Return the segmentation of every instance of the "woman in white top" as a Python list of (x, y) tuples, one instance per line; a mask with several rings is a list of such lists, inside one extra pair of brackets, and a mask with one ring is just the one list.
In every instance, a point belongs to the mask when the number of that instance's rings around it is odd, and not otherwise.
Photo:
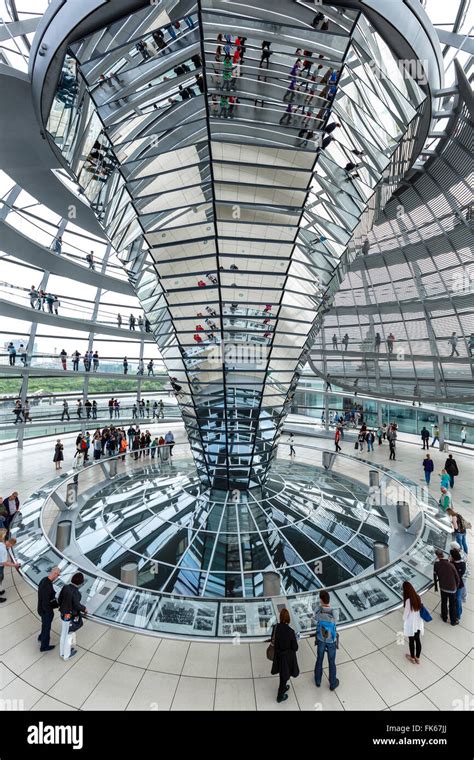
[(408, 660), (415, 664), (420, 664), (420, 656), (422, 647), (420, 638), (424, 633), (424, 624), (420, 614), (422, 603), (420, 598), (411, 583), (404, 581), (403, 586), (404, 611), (403, 613), (404, 635), (408, 637), (410, 654), (405, 655)]

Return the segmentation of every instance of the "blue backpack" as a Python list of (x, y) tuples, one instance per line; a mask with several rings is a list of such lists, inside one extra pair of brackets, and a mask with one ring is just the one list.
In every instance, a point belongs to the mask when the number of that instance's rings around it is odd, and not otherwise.
[(335, 644), (337, 641), (337, 635), (336, 626), (335, 622), (319, 621), (318, 620), (316, 628), (316, 643), (320, 642), (330, 644)]

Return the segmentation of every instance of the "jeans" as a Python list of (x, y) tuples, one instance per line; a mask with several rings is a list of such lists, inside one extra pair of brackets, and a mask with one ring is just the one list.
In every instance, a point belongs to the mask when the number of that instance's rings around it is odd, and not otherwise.
[(454, 537), (455, 537), (455, 541), (460, 545), (465, 554), (468, 554), (468, 550), (466, 538), (466, 533), (463, 533), (455, 532)]
[(431, 472), (429, 471), (425, 471), (425, 480), (427, 485), (431, 484), (430, 483)]
[(456, 608), (457, 598), (457, 593), (440, 590), (441, 598), (441, 616), (444, 622), (447, 622), (448, 614), (448, 605), (449, 607), (449, 616), (451, 624), (455, 624), (457, 617), (457, 612)]
[(314, 673), (315, 682), (317, 686), (321, 685), (324, 655), (327, 651), (329, 666), (329, 682), (331, 688), (335, 688), (336, 682), (336, 643), (327, 643), (317, 641), (317, 658)]
[(373, 452), (374, 451), (373, 447), (373, 443), (371, 441), (367, 441), (367, 450), (368, 452), (371, 451)]
[(450, 482), (450, 484), (451, 490), (454, 486), (454, 475), (449, 474)]
[(457, 619), (460, 620), (462, 615), (462, 600), (464, 587), (460, 588), (458, 588), (456, 594), (456, 611)]
[(46, 649), (50, 644), (50, 635), (51, 627), (53, 620), (54, 616), (54, 612), (53, 611), (45, 613), (41, 615), (41, 620), (42, 624), (40, 636), (41, 650)]
[(61, 624), (60, 649), (60, 656), (66, 660), (70, 657), (72, 644), (72, 641), (74, 634), (69, 634), (70, 620), (66, 621), (62, 620)]

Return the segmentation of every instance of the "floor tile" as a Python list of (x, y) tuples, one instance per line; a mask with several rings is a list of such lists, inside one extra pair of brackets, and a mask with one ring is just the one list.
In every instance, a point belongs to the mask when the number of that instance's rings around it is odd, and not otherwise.
[(341, 702), (345, 710), (365, 710), (367, 711), (384, 709), (387, 705), (366, 677), (353, 661), (340, 665), (337, 669), (337, 674), (340, 684), (337, 689), (337, 696)]
[(448, 711), (472, 710), (474, 705), (472, 694), (464, 687), (455, 680), (449, 676), (444, 676), (441, 680), (424, 691), (425, 695), (441, 710)]
[(216, 684), (214, 710), (220, 711), (256, 711), (256, 705), (254, 685), (254, 681), (250, 678), (237, 677), (239, 678), (218, 678)]
[[(418, 689), (411, 680), (404, 675), (394, 662), (393, 662), (381, 652), (376, 652), (357, 660), (357, 665), (388, 706), (409, 698), (417, 693)], [(417, 667), (413, 664), (413, 668)]]
[(196, 642), (192, 642), (189, 648), (182, 672), (182, 676), (190, 676), (215, 678), (217, 673), (217, 667), (219, 651), (219, 645)]
[[(96, 654), (101, 655), (110, 659), (115, 660), (118, 658), (132, 638), (134, 634), (117, 628), (110, 628), (90, 647), (90, 651)], [(78, 644), (81, 643), (78, 637)]]
[(211, 678), (199, 678), (187, 676), (181, 676), (171, 708), (174, 711), (184, 710), (188, 711), (213, 711), (216, 681)]
[(111, 660), (102, 657), (89, 652), (86, 652), (63, 677), (59, 679), (49, 691), (49, 695), (75, 707), (80, 708), (83, 703), (95, 688), (107, 671), (113, 664)]
[(168, 674), (158, 673), (151, 671), (147, 671), (143, 676), (127, 706), (127, 711), (147, 710), (154, 711), (168, 711), (172, 704), (179, 680), (179, 676)]
[(162, 639), (148, 667), (151, 670), (180, 675), (182, 671), (189, 647), (189, 642), (167, 639)]
[(405, 711), (409, 712), (414, 711), (436, 711), (439, 709), (422, 693), (420, 693), (391, 707), (391, 711)]
[(147, 668), (159, 645), (161, 639), (144, 635), (138, 634), (133, 636), (116, 660), (120, 662), (142, 668)]
[(239, 645), (227, 644), (221, 644), (219, 648), (219, 654), (217, 674), (218, 679), (223, 678), (229, 679), (248, 678), (252, 678), (252, 670), (249, 645), (241, 642)]
[(81, 707), (82, 710), (101, 710), (108, 711), (113, 710), (124, 711), (131, 699), (141, 679), (144, 674), (144, 670), (120, 663), (114, 662), (111, 667), (103, 676), (101, 680), (90, 694)]

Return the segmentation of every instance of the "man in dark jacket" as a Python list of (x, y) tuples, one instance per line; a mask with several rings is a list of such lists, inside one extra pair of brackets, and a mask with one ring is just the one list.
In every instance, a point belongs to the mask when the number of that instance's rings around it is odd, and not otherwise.
[(54, 609), (58, 608), (53, 582), (59, 577), (60, 571), (58, 567), (53, 567), (48, 576), (44, 577), (40, 582), (38, 586), (38, 602), (37, 611), (41, 618), (42, 625), (40, 634), (37, 639), (41, 642), (40, 652), (44, 652), (54, 649), (54, 645), (50, 645), (50, 635), (51, 627), (54, 616)]
[(422, 448), (425, 449), (429, 449), (429, 445), (430, 433), (427, 429), (426, 427), (423, 427), (421, 431), (421, 436), (423, 444)]
[(449, 454), (444, 467), (450, 479), (450, 485), (451, 489), (454, 488), (454, 479), (459, 473), (458, 467), (455, 459), (454, 459), (452, 454)]
[(441, 616), (444, 622), (447, 622), (448, 614), (448, 604), (449, 606), (449, 616), (451, 625), (458, 625), (457, 617), (456, 596), (457, 589), (461, 584), (460, 578), (455, 566), (446, 558), (441, 550), (437, 549), (435, 553), (437, 558), (434, 564), (434, 589), (437, 593), (439, 581), (441, 600)]

